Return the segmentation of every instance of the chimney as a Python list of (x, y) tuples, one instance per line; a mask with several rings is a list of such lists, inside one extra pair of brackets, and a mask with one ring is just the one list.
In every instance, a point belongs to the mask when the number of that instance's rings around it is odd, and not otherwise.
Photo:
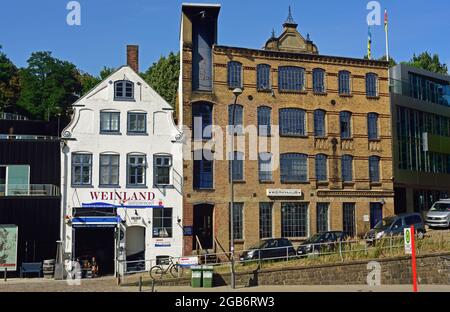
[(127, 65), (132, 68), (135, 72), (139, 74), (139, 60), (138, 62), (139, 56), (139, 46), (137, 45), (127, 45)]

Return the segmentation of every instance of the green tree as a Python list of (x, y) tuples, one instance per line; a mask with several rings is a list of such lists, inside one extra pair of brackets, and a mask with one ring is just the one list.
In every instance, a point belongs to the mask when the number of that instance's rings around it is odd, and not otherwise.
[[(393, 66), (397, 65), (397, 63), (390, 55), (389, 60), (389, 67), (395, 67)], [(375, 60), (382, 61), (386, 61), (386, 55), (383, 56)], [(367, 53), (364, 57), (364, 59), (368, 59), (368, 56)]]
[(11, 107), (13, 111), (20, 94), (20, 90), (19, 71), (12, 61), (7, 57), (5, 53), (1, 52), (1, 44), (0, 47), (0, 111)]
[(166, 57), (161, 56), (158, 62), (152, 64), (146, 72), (142, 74), (144, 80), (172, 106), (175, 106), (175, 103), (178, 89), (179, 75), (179, 66), (180, 58), (179, 53), (175, 54), (171, 51), (170, 54)]
[(82, 93), (83, 95), (87, 93), (103, 80), (113, 73), (116, 69), (114, 68), (107, 67), (105, 66), (100, 72), (98, 76), (93, 76), (88, 73), (80, 71), (79, 74), (79, 78), (78, 78), (82, 86)]
[(82, 86), (79, 79), (79, 73), (75, 65), (69, 62), (60, 60), (52, 57), (51, 52), (34, 52), (28, 60), (28, 66), (20, 71), (20, 79), (22, 88), (18, 105), (27, 110), (32, 118), (48, 120), (60, 114), (64, 118), (68, 117), (70, 113), (71, 104), (75, 102), (81, 94), (82, 90)]
[(448, 68), (446, 64), (440, 62), (439, 55), (437, 54), (431, 55), (431, 54), (427, 52), (423, 52), (417, 56), (414, 54), (412, 59), (408, 62), (404, 62), (408, 65), (426, 70), (437, 73), (441, 74), (445, 74), (448, 75)]

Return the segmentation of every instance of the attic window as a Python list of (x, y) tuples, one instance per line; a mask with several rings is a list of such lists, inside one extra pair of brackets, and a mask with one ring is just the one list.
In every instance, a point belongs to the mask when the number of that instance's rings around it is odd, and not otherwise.
[(134, 98), (134, 83), (130, 81), (122, 80), (114, 82), (114, 96), (115, 100), (133, 100)]

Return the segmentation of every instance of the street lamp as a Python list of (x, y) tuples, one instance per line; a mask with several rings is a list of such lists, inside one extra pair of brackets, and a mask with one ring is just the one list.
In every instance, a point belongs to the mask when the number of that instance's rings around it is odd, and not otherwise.
[(230, 160), (230, 178), (231, 187), (230, 220), (230, 230), (231, 242), (230, 246), (231, 256), (231, 283), (232, 289), (236, 289), (235, 280), (235, 271), (234, 248), (234, 231), (233, 227), (234, 213), (234, 179), (233, 174), (234, 152), (234, 147), (235, 125), (235, 116), (236, 106), (238, 98), (243, 92), (241, 88), (237, 88), (233, 90), (235, 98), (232, 110), (232, 118), (231, 123), (232, 127), (231, 138), (231, 142), (232, 150)]

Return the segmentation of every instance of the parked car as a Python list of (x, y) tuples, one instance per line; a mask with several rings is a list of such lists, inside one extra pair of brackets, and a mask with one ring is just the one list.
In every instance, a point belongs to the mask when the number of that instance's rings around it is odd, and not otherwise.
[(420, 213), (406, 213), (395, 216), (387, 217), (382, 220), (371, 230), (364, 236), (368, 242), (372, 242), (388, 236), (403, 235), (405, 227), (408, 228), (414, 225), (415, 231), (419, 239), (422, 239), (426, 231), (424, 222)]
[(288, 239), (284, 238), (279, 238), (277, 239), (264, 239), (256, 246), (251, 247), (249, 250), (243, 252), (240, 256), (240, 261), (246, 261), (264, 259), (273, 259), (291, 257), (295, 256), (296, 252), (292, 244)]
[(341, 241), (345, 241), (348, 236), (344, 232), (340, 231), (330, 231), (328, 232), (324, 232), (316, 234), (309, 238), (305, 242), (301, 243), (297, 250), (297, 256), (306, 256), (309, 254), (315, 254), (323, 252), (329, 252), (335, 250), (337, 244)]
[(434, 203), (432, 207), (428, 212), (426, 216), (426, 220), (425, 221), (427, 225), (433, 228), (450, 228), (450, 199), (445, 200), (441, 200)]

